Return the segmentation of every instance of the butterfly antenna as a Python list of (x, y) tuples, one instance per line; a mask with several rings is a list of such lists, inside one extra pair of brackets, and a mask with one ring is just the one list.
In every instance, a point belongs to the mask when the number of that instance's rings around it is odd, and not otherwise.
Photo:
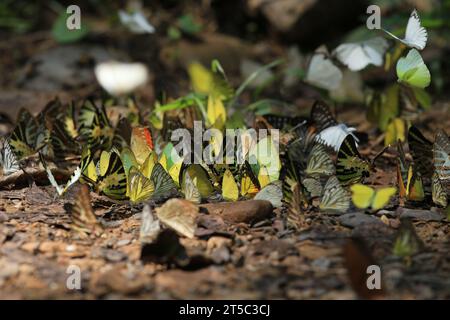
[(375, 156), (372, 160), (371, 162), (371, 166), (374, 166), (375, 161), (384, 154), (387, 150), (388, 149), (392, 146), (389, 144), (390, 145), (386, 146), (377, 154)]

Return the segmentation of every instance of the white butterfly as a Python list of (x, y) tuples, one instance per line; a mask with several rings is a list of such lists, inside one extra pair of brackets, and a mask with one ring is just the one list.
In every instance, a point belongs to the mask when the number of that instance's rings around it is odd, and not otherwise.
[(159, 221), (154, 217), (150, 207), (147, 203), (143, 209), (142, 214), (140, 232), (140, 242), (145, 244), (146, 243), (152, 243), (157, 237), (161, 229)]
[(306, 74), (305, 81), (310, 84), (326, 90), (333, 90), (338, 88), (343, 76), (341, 70), (336, 66), (333, 63), (330, 59), (326, 57), (326, 53), (322, 52), (316, 52), (311, 59)]
[(148, 79), (148, 71), (145, 65), (141, 63), (122, 63), (114, 61), (107, 62), (101, 63), (95, 67), (95, 74), (97, 79), (100, 84), (109, 94), (117, 96), (130, 93), (146, 83)]
[(347, 127), (345, 124), (341, 123), (334, 126), (329, 127), (323, 130), (316, 135), (315, 140), (319, 143), (327, 146), (333, 148), (337, 152), (341, 145), (344, 140), (349, 134), (352, 135), (355, 140), (355, 142), (359, 142), (359, 139), (352, 133), (357, 130), (352, 127)]
[(201, 203), (201, 196), (199, 191), (197, 187), (196, 186), (197, 181), (197, 177), (194, 177), (193, 180), (187, 171), (184, 177), (184, 187), (185, 199), (198, 204)]
[(428, 36), (425, 28), (421, 26), (420, 18), (416, 10), (414, 9), (409, 18), (407, 25), (404, 39), (399, 38), (390, 32), (383, 29), (384, 31), (392, 37), (400, 41), (408, 47), (415, 48), (419, 50), (423, 50), (426, 44)]
[(135, 11), (134, 13), (130, 14), (122, 10), (119, 10), (119, 16), (121, 23), (127, 27), (131, 31), (138, 34), (149, 33), (154, 33), (155, 29), (148, 21), (143, 14), (139, 11)]
[(2, 168), (3, 175), (9, 175), (20, 170), (19, 162), (18, 161), (15, 155), (12, 150), (8, 140), (6, 139), (2, 139), (3, 147), (0, 153), (0, 164)]
[(358, 71), (364, 69), (367, 65), (372, 64), (376, 66), (381, 66), (383, 63), (383, 57), (385, 52), (388, 47), (388, 42), (384, 39), (380, 37), (377, 37), (366, 41), (355, 43), (348, 43), (339, 45), (334, 51), (333, 54), (336, 55), (337, 59), (351, 70), (354, 71)]

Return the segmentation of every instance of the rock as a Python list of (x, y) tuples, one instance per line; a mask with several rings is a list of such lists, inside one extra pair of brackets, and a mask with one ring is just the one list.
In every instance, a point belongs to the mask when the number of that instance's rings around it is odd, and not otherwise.
[(216, 215), (222, 217), (226, 221), (232, 223), (245, 223), (252, 224), (256, 222), (260, 221), (270, 216), (273, 211), (272, 205), (269, 201), (261, 200), (246, 200), (248, 201), (230, 202), (212, 203), (208, 204), (200, 205), (200, 208), (205, 209), (210, 215)]
[(0, 212), (0, 223), (2, 223), (8, 221), (9, 219), (8, 215), (4, 212)]
[(362, 224), (381, 223), (382, 223), (380, 220), (373, 216), (364, 213), (358, 212), (354, 212), (352, 213), (348, 213), (340, 216), (338, 219), (341, 224), (347, 227), (354, 228)]
[(118, 246), (116, 247), (120, 247), (125, 246), (131, 243), (131, 240), (129, 239), (121, 239), (123, 240), (119, 240), (116, 245)]
[(444, 218), (444, 216), (437, 212), (427, 210), (413, 209), (403, 208), (401, 207), (397, 209), (400, 219), (406, 218), (410, 218), (419, 221), (442, 221)]
[(123, 252), (110, 249), (112, 250), (106, 250), (104, 253), (104, 255), (105, 259), (111, 262), (119, 262), (127, 259), (127, 256)]

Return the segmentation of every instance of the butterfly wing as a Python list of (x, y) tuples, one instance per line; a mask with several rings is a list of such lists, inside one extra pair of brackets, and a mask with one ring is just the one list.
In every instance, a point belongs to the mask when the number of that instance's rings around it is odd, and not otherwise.
[(22, 108), (19, 113), (16, 126), (11, 134), (9, 138), (10, 147), (16, 156), (19, 161), (32, 155), (36, 152), (35, 148), (37, 140), (38, 130), (38, 124), (36, 120), (26, 109)]
[(131, 149), (136, 157), (139, 164), (143, 164), (153, 149), (154, 148), (153, 141), (151, 133), (149, 129), (144, 127), (136, 127), (132, 129), (131, 142)]
[(450, 140), (443, 130), (439, 130), (436, 135), (435, 142), (433, 146), (433, 157), (434, 169), (440, 180), (446, 181), (450, 181)]
[(151, 176), (151, 179), (155, 186), (155, 190), (152, 196), (152, 199), (157, 199), (157, 200), (169, 198), (169, 197), (177, 192), (177, 188), (173, 180), (169, 174), (162, 166), (159, 162), (153, 168)]
[(100, 167), (97, 187), (98, 191), (111, 198), (118, 200), (122, 200), (126, 198), (127, 188), (127, 177), (123, 163), (118, 152), (114, 150), (110, 152), (102, 152), (99, 163)]
[(324, 101), (318, 100), (312, 105), (310, 117), (314, 122), (316, 125), (318, 129), (318, 131), (321, 131), (329, 127), (331, 127), (337, 125), (337, 123), (334, 117), (331, 112), (330, 108)]
[(92, 234), (98, 236), (104, 231), (101, 225), (98, 221), (94, 213), (93, 209), (91, 205), (91, 199), (89, 189), (86, 185), (81, 185), (75, 202), (71, 209), (71, 213), (72, 221), (71, 228), (76, 231), (84, 235), (88, 234)]
[(331, 158), (323, 146), (319, 144), (315, 144), (310, 152), (305, 173), (310, 176), (333, 175), (335, 172), (335, 168), (333, 162)]
[(448, 202), (447, 195), (441, 182), (438, 175), (435, 172), (432, 177), (432, 197), (433, 203), (434, 203), (443, 207), (447, 207)]
[(385, 207), (389, 202), (392, 196), (396, 194), (397, 190), (395, 187), (389, 187), (385, 188), (379, 189), (376, 192), (371, 205), (373, 210), (379, 210)]
[(320, 53), (315, 53), (310, 62), (305, 79), (306, 82), (323, 89), (328, 90), (333, 90), (338, 88), (342, 79), (343, 75), (340, 69), (333, 64), (330, 59), (325, 58), (324, 54)]
[(354, 140), (352, 136), (348, 135), (345, 139), (341, 145), (338, 152), (336, 170), (336, 175), (340, 182), (346, 185), (359, 182), (365, 177), (369, 176), (370, 172), (370, 164), (362, 158), (358, 151)]
[(421, 22), (418, 14), (416, 10), (413, 10), (408, 21), (405, 34), (405, 37), (402, 42), (408, 46), (419, 50), (423, 50), (426, 44), (428, 36), (425, 28), (421, 26)]
[(232, 173), (229, 169), (227, 169), (224, 174), (222, 182), (222, 195), (225, 200), (232, 201), (237, 201), (239, 197), (239, 189), (234, 177)]
[(0, 163), (2, 170), (2, 174), (6, 176), (16, 172), (20, 170), (20, 165), (15, 155), (12, 150), (8, 139), (4, 138), (2, 138), (2, 147), (0, 157)]
[(128, 192), (127, 192), (131, 202), (135, 203), (139, 203), (150, 199), (155, 189), (155, 187), (152, 181), (144, 176), (136, 167), (131, 167), (129, 171), (128, 186)]
[(186, 172), (184, 176), (184, 182), (182, 185), (182, 191), (183, 191), (185, 195), (185, 199), (186, 199), (192, 202), (199, 204), (201, 203), (201, 195), (199, 190), (197, 187), (197, 178), (192, 179), (189, 173), (190, 172)]
[(324, 192), (320, 204), (320, 210), (342, 213), (347, 211), (350, 205), (350, 198), (346, 190), (342, 186), (336, 176), (331, 176), (328, 180), (324, 188)]
[(271, 202), (272, 206), (275, 208), (281, 207), (282, 205), (283, 193), (282, 186), (282, 182), (279, 180), (272, 182), (259, 191), (254, 198), (256, 200), (265, 200)]
[(408, 145), (418, 171), (425, 177), (431, 177), (433, 168), (433, 144), (427, 139), (426, 139), (416, 126), (410, 126), (408, 133)]
[(375, 194), (375, 190), (372, 188), (359, 183), (351, 186), (350, 189), (352, 192), (352, 199), (353, 203), (357, 208), (364, 209), (368, 208), (371, 206), (374, 199)]
[(414, 87), (423, 88), (428, 87), (431, 81), (431, 76), (429, 71), (418, 51), (415, 49), (411, 49), (406, 56), (399, 59), (396, 66), (397, 75), (400, 81), (410, 85)]

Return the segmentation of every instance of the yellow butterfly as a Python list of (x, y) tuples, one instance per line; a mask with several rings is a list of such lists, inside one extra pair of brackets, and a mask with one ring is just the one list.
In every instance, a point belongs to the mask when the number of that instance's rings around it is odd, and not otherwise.
[(227, 169), (224, 174), (222, 182), (222, 195), (225, 200), (233, 201), (237, 201), (239, 197), (239, 189), (237, 184), (232, 173), (229, 169)]
[(150, 179), (146, 177), (135, 167), (131, 167), (129, 171), (129, 175), (127, 187), (127, 194), (131, 202), (137, 203), (149, 200), (153, 194), (155, 189), (154, 183)]
[(391, 198), (397, 191), (395, 187), (391, 187), (383, 188), (375, 190), (374, 188), (360, 184), (355, 184), (350, 187), (352, 194), (352, 200), (354, 205), (358, 208), (363, 209), (370, 208), (374, 210), (379, 210), (386, 206), (389, 202)]

